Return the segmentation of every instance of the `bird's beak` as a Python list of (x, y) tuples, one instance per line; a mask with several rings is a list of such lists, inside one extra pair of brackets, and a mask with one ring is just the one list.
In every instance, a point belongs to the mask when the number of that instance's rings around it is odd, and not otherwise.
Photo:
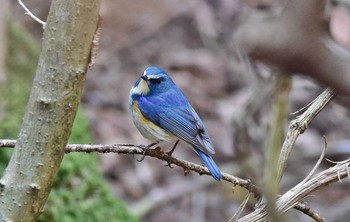
[(148, 80), (147, 76), (142, 75), (141, 78), (146, 81), (148, 81)]

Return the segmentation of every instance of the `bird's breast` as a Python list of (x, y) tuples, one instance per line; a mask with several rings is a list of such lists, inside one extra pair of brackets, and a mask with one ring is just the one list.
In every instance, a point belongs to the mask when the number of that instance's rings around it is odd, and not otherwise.
[(138, 101), (134, 101), (131, 108), (132, 114), (132, 118), (135, 125), (142, 135), (146, 138), (154, 142), (171, 141), (175, 139), (177, 138), (171, 133), (163, 129), (159, 126), (154, 123), (149, 119), (143, 115), (139, 107), (139, 103)]

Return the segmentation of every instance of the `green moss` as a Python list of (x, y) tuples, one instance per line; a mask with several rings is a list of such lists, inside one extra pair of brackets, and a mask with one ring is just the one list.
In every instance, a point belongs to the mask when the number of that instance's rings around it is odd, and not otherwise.
[[(50, 194), (43, 213), (40, 217), (38, 221), (49, 221), (53, 222), (58, 221), (72, 222), (83, 221), (87, 222), (92, 221), (96, 222), (103, 221), (139, 221), (136, 217), (130, 214), (123, 202), (115, 198), (110, 189), (103, 179), (100, 170), (98, 155), (94, 154), (76, 153), (72, 153), (65, 156), (52, 190)], [(30, 91), (32, 80), (35, 73), (39, 51), (38, 45), (26, 31), (18, 23), (12, 23), (9, 28), (7, 67), (7, 79), (6, 86), (1, 86), (2, 92), (0, 98), (0, 102), (5, 102), (5, 111), (6, 115), (0, 120), (0, 138), (16, 138), (19, 132), (25, 108)], [(81, 108), (79, 108), (74, 124), (70, 139), (70, 143), (91, 143), (91, 136), (88, 122)], [(12, 152), (11, 149), (4, 149), (0, 151), (0, 177), (6, 165)]]
[[(137, 221), (136, 217), (131, 216), (128, 212), (124, 204), (116, 200), (107, 184), (104, 182), (100, 172), (100, 167), (98, 161), (98, 156), (95, 154), (73, 153), (65, 156), (56, 180), (46, 205), (46, 209), (38, 221), (62, 221), (69, 222), (84, 221), (88, 222), (109, 221)], [(79, 110), (73, 128), (72, 134), (70, 138), (70, 143), (91, 143), (91, 138), (89, 131), (89, 126), (81, 108)]]
[[(6, 115), (0, 120), (0, 138), (16, 138), (19, 132), (25, 108), (30, 92), (32, 80), (35, 73), (37, 63), (39, 54), (39, 49), (38, 45), (28, 33), (24, 31), (22, 27), (17, 23), (13, 23), (8, 26), (9, 30), (6, 66), (7, 79), (6, 84), (1, 86), (0, 101), (4, 107)], [(12, 151), (9, 149), (4, 150), (0, 150), (0, 177), (2, 173), (7, 164)]]

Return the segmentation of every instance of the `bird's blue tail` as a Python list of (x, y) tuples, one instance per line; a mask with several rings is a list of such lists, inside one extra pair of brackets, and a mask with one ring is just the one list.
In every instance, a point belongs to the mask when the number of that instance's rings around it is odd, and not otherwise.
[(202, 160), (204, 164), (205, 164), (215, 180), (220, 181), (222, 177), (221, 171), (220, 171), (218, 167), (214, 161), (211, 156), (208, 155), (202, 151), (196, 148), (195, 149), (195, 150), (198, 154)]

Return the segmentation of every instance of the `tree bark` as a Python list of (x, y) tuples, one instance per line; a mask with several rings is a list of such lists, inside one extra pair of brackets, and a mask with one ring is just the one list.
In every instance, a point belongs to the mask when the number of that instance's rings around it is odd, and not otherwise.
[(79, 102), (86, 74), (92, 41), (97, 25), (100, 0), (57, 0), (52, 2), (44, 34), (41, 53), (36, 74), (28, 104), (15, 150), (0, 182), (0, 221), (36, 221), (42, 211), (61, 163)]

